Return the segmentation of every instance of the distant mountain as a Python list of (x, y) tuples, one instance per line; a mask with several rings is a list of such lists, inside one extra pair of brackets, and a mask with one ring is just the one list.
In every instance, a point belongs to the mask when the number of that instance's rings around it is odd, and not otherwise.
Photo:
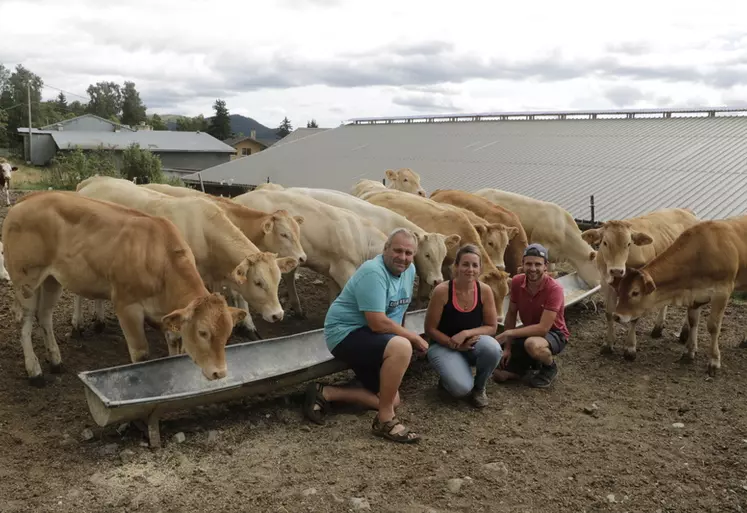
[[(248, 137), (253, 129), (255, 130), (257, 139), (270, 141), (273, 142), (279, 140), (275, 132), (276, 129), (270, 128), (262, 124), (251, 118), (236, 114), (230, 115), (232, 132), (237, 135), (242, 134)], [(160, 115), (170, 131), (176, 130), (176, 122), (180, 115), (166, 114), (168, 115)], [(208, 122), (212, 118), (207, 118)]]

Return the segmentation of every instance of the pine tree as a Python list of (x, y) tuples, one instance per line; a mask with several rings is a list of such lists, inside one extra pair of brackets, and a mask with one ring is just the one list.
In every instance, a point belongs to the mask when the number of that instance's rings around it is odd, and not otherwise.
[(287, 135), (292, 132), (293, 128), (289, 120), (286, 115), (280, 125), (276, 131), (276, 135), (281, 139)]
[(210, 128), (208, 129), (208, 133), (219, 140), (224, 141), (228, 139), (232, 136), (230, 115), (224, 100), (218, 99), (214, 103), (213, 107), (215, 114), (210, 122)]

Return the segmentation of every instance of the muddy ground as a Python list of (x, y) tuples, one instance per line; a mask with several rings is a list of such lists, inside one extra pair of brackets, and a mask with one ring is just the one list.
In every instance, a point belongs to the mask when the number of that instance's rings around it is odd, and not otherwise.
[[(599, 339), (605, 329), (600, 301), (571, 306), (566, 313), (573, 340), (559, 359), (560, 375), (550, 390), (536, 390), (520, 385), (489, 385), (490, 406), (482, 411), (440, 400), (435, 387), (437, 378), (424, 361), (416, 361), (403, 382), (400, 416), (426, 438), (417, 446), (399, 446), (371, 436), (369, 429), (374, 413), (350, 408), (338, 410), (323, 428), (309, 423), (301, 416), (302, 386), (275, 394), (171, 415), (162, 422), (163, 449), (149, 449), (142, 434), (132, 426), (119, 433), (116, 426), (98, 428), (89, 413), (77, 372), (128, 363), (126, 347), (114, 315), (102, 335), (89, 328), (80, 339), (70, 339), (71, 296), (66, 292), (55, 311), (55, 327), (66, 371), (52, 376), (42, 364), (49, 382), (41, 390), (28, 386), (17, 328), (10, 313), (10, 289), (0, 286), (0, 512), (255, 512), (338, 512), (356, 510), (415, 513), (436, 511), (577, 512), (708, 512), (741, 511), (747, 507), (747, 422), (744, 401), (747, 384), (747, 350), (737, 347), (745, 330), (747, 305), (730, 304), (722, 330), (722, 372), (713, 380), (706, 376), (707, 335), (704, 321), (700, 329), (700, 350), (695, 364), (678, 363), (682, 347), (675, 339), (685, 310), (672, 307), (663, 339), (650, 339), (651, 318), (639, 323), (639, 353), (636, 362), (623, 361), (619, 347), (614, 356), (599, 356)], [(275, 326), (256, 320), (265, 338), (321, 327), (328, 303), (326, 290), (318, 285), (319, 276), (303, 272), (298, 289), (308, 312), (308, 320), (290, 318)], [(166, 355), (165, 346), (151, 330), (151, 347), (156, 356)], [(35, 334), (37, 356), (46, 358), (41, 338)], [(328, 377), (327, 382), (346, 381), (349, 373)], [(89, 427), (94, 439), (83, 442), (81, 433)], [(177, 432), (186, 435), (182, 444), (172, 440)], [(92, 317), (92, 303), (85, 302), (87, 319)]]

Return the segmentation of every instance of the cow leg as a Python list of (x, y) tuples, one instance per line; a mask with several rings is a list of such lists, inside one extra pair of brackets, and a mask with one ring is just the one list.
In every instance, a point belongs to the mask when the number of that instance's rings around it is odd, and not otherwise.
[(700, 308), (688, 308), (687, 315), (687, 322), (688, 324), (686, 349), (681, 358), (681, 362), (690, 363), (694, 361), (697, 348), (698, 327), (700, 318)]
[(651, 335), (652, 338), (660, 338), (662, 335), (664, 327), (664, 324), (666, 320), (667, 312), (668, 307), (666, 305), (659, 310)]
[(716, 375), (721, 366), (721, 362), (719, 344), (719, 336), (724, 313), (730, 296), (730, 294), (714, 298), (711, 300), (711, 308), (707, 323), (707, 328), (711, 338), (710, 359), (708, 367), (708, 374), (712, 377)]
[(94, 313), (94, 329), (96, 333), (100, 333), (104, 331), (106, 324), (104, 309), (104, 300), (98, 299), (94, 301), (95, 312)]
[(73, 298), (72, 319), (71, 320), (72, 330), (72, 334), (71, 334), (73, 338), (78, 338), (82, 336), (83, 331), (81, 319), (82, 305), (82, 298), (78, 295), (74, 295)]
[[(44, 386), (45, 382), (42, 374), (42, 370), (37, 357), (34, 352), (32, 339), (33, 325), (41, 291), (37, 288), (31, 297), (24, 299), (16, 298), (21, 311), (20, 322), (22, 323), (21, 330), (21, 343), (24, 355), (24, 361), (30, 385), (38, 387)], [(16, 319), (19, 320), (17, 315)]]
[[(686, 315), (683, 324), (680, 330), (678, 338), (679, 343), (684, 344), (686, 343), (689, 337), (690, 329), (688, 319)], [(688, 307), (688, 315), (690, 310)]]
[(251, 340), (259, 340), (261, 337), (254, 323), (249, 310), (249, 306), (244, 297), (239, 294), (236, 295), (237, 302), (237, 308), (244, 310), (247, 314), (237, 327), (240, 331), (244, 331), (247, 337)]
[(10, 206), (9, 192), (9, 188), (6, 183), (5, 189), (6, 201), (6, 206)]
[(149, 347), (144, 328), (145, 317), (143, 307), (137, 304), (124, 305), (115, 303), (115, 309), (120, 325), (125, 337), (132, 363), (140, 362), (148, 359), (149, 353)]
[(55, 338), (53, 327), (53, 311), (62, 293), (62, 287), (60, 283), (52, 277), (48, 277), (45, 281), (40, 289), (40, 299), (37, 314), (38, 320), (43, 332), (44, 340), (48, 355), (51, 367), (51, 372), (57, 374), (62, 373), (62, 362), (59, 347)]
[(615, 324), (613, 320), (614, 308), (616, 304), (616, 297), (614, 289), (603, 282), (601, 285), (605, 303), (605, 315), (607, 323), (607, 327), (606, 338), (603, 342), (600, 352), (602, 354), (612, 354), (615, 342)]
[(300, 300), (297, 292), (296, 283), (296, 278), (297, 268), (294, 268), (291, 272), (283, 274), (282, 277), (287, 289), (292, 310), (297, 314), (299, 318), (303, 319), (307, 318), (300, 304)]
[(637, 354), (637, 344), (636, 331), (638, 319), (635, 319), (630, 322), (627, 327), (628, 328), (626, 340), (626, 344), (623, 355), (625, 360), (630, 361), (635, 361)]
[(164, 333), (164, 337), (166, 340), (168, 351), (169, 356), (177, 355), (183, 353), (183, 347), (181, 343), (181, 334), (169, 330)]

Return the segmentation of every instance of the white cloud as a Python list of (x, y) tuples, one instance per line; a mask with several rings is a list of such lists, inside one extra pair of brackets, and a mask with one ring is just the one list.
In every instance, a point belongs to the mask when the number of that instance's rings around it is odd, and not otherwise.
[[(123, 0), (116, 3), (87, 0), (0, 0), (0, 17), (4, 22), (0, 61), (8, 67), (20, 63), (41, 76), (46, 84), (85, 96), (87, 85), (102, 80), (134, 80), (150, 112), (210, 115), (215, 98), (224, 98), (231, 112), (248, 115), (269, 126), (277, 126), (284, 115), (300, 127), (313, 117), (323, 126), (335, 126), (347, 118), (441, 112), (541, 109), (644, 107), (705, 103), (744, 102), (744, 87), (747, 83), (747, 30), (739, 23), (747, 13), (747, 3), (713, 0), (705, 7), (666, 0), (632, 0), (619, 7), (583, 0), (565, 4), (544, 0), (524, 4), (469, 0), (454, 5), (423, 0), (364, 2), (348, 0), (280, 0), (259, 5), (227, 0)], [(52, 98), (58, 91), (48, 88), (44, 97)]]

